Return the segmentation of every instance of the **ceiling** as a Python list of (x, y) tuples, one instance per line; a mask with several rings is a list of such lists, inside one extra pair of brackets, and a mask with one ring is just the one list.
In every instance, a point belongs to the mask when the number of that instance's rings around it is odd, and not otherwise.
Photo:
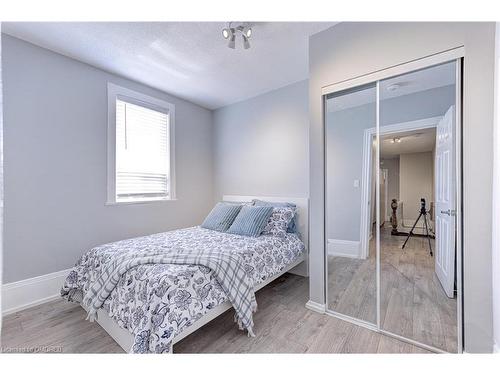
[(2, 31), (8, 34), (59, 53), (180, 97), (210, 109), (214, 109), (249, 98), (304, 79), (308, 77), (308, 37), (337, 23), (285, 22), (252, 23), (251, 49), (246, 50), (242, 48), (240, 37), (234, 50), (227, 47), (227, 41), (222, 37), (221, 30), (228, 24), (224, 22), (160, 22), (152, 23), (136, 22), (70, 23), (54, 22), (36, 23), (2, 22)]
[[(433, 151), (435, 146), (436, 136), (436, 128), (429, 128), (414, 131), (397, 133), (395, 134), (381, 136), (380, 143), (380, 158), (394, 158), (401, 154)], [(396, 137), (402, 141), (399, 143), (392, 143), (391, 140)]]
[[(381, 100), (383, 100), (441, 87), (451, 85), (455, 83), (455, 63), (451, 62), (388, 79), (380, 81), (380, 90)], [(355, 107), (375, 102), (376, 94), (375, 83), (372, 87), (338, 96), (331, 98), (327, 100), (327, 111), (333, 112)]]

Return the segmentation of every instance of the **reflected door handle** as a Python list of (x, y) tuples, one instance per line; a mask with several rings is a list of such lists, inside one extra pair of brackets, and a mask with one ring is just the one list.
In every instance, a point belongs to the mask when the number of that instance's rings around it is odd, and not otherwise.
[(440, 214), (445, 214), (449, 216), (455, 216), (455, 210), (451, 210), (450, 209), (443, 211), (444, 210), (439, 211), (442, 213)]

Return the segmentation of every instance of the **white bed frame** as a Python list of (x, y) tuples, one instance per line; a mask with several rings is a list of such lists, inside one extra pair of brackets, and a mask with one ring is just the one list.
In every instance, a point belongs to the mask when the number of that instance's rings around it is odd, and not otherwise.
[[(297, 218), (298, 230), (304, 243), (306, 248), (304, 254), (286, 267), (283, 271), (266, 280), (255, 287), (256, 292), (267, 285), (285, 273), (288, 272), (302, 276), (308, 276), (308, 236), (309, 230), (308, 226), (309, 216), (309, 205), (308, 198), (270, 197), (226, 195), (223, 198), (224, 201), (245, 202), (255, 199), (276, 202), (289, 202), (297, 205)], [(101, 309), (98, 314), (96, 321), (127, 353), (130, 352), (134, 343), (134, 336), (127, 330), (121, 327)], [(232, 307), (228, 300), (216, 307), (174, 338), (172, 344), (173, 345), (197, 330)]]

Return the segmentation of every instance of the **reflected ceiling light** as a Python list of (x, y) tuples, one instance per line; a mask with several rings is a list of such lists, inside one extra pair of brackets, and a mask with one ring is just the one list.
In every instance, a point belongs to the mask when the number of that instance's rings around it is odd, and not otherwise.
[(222, 30), (222, 34), (225, 39), (229, 39), (230, 37), (233, 33), (230, 28), (225, 28)]
[(391, 91), (395, 91), (398, 90), (401, 86), (401, 85), (397, 83), (393, 83), (395, 84), (392, 84), (388, 86), (387, 85), (387, 90), (393, 92)]
[(229, 41), (228, 46), (229, 48), (234, 49), (235, 49), (235, 35), (233, 32), (232, 34)]
[(252, 29), (248, 23), (241, 23), (233, 26), (234, 22), (230, 22), (227, 27), (222, 30), (222, 34), (224, 38), (229, 40), (228, 47), (235, 50), (235, 43), (236, 33), (240, 33), (243, 41), (243, 45), (244, 49), (249, 49), (251, 46), (249, 40), (253, 33)]
[(390, 138), (390, 143), (401, 143), (401, 138), (396, 137), (391, 139)]
[(401, 82), (396, 82), (391, 84), (386, 87), (386, 90), (389, 91), (393, 92), (398, 90), (404, 87), (411, 85), (413, 83), (410, 81), (399, 81)]
[(252, 28), (248, 26), (247, 26), (243, 29), (242, 33), (248, 40), (251, 37), (252, 33)]
[(243, 36), (242, 34), (243, 40), (244, 49), (248, 49), (250, 48), (250, 44), (248, 40), (248, 36), (247, 38), (244, 34)]

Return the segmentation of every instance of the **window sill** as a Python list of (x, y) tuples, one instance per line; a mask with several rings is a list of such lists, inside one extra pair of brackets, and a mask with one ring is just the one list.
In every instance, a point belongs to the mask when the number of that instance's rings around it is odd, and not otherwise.
[(177, 199), (175, 198), (164, 198), (160, 199), (156, 198), (157, 199), (149, 199), (130, 201), (107, 201), (104, 206), (109, 206), (130, 205), (145, 204), (158, 203), (169, 202), (173, 201), (177, 201)]

